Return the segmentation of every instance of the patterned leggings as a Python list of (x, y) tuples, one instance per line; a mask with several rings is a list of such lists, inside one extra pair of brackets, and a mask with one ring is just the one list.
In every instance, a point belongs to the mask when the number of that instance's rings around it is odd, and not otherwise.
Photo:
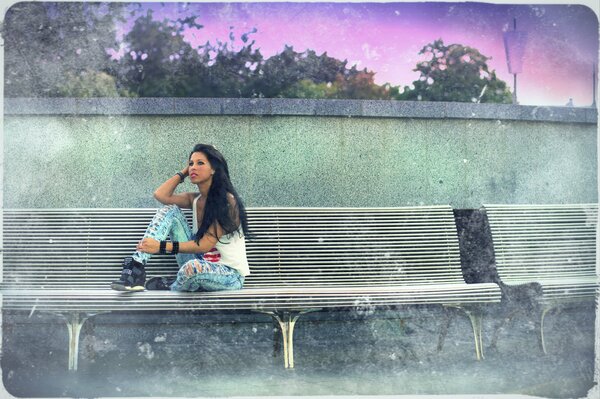
[[(176, 280), (171, 286), (171, 291), (212, 291), (241, 289), (245, 278), (235, 269), (223, 264), (206, 261), (201, 254), (180, 254), (175, 255), (179, 268)], [(179, 207), (175, 205), (166, 205), (157, 211), (143, 236), (160, 240), (164, 240), (168, 237), (175, 241), (185, 242), (193, 239), (193, 234), (184, 215)], [(132, 256), (137, 261), (146, 264), (153, 255), (137, 251)]]

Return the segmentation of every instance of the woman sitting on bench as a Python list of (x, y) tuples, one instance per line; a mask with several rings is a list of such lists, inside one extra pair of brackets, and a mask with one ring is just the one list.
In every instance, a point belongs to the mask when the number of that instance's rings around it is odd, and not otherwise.
[[(227, 163), (221, 153), (212, 145), (198, 144), (193, 149), (189, 158), (188, 166), (164, 182), (154, 193), (154, 197), (165, 206), (157, 211), (133, 255), (124, 259), (123, 268), (120, 279), (110, 284), (112, 289), (122, 291), (164, 290), (183, 291), (204, 291), (233, 290), (242, 288), (245, 276), (249, 274), (249, 268), (246, 256), (245, 237), (249, 234), (246, 213), (243, 203), (231, 184)], [(175, 254), (179, 269), (176, 278), (154, 277), (147, 282), (144, 267), (153, 254), (164, 254), (168, 253)], [(192, 184), (197, 185), (199, 192), (174, 194), (175, 189), (188, 175)], [(193, 208), (193, 228), (190, 228), (181, 208)], [(168, 236), (172, 241), (166, 241)]]

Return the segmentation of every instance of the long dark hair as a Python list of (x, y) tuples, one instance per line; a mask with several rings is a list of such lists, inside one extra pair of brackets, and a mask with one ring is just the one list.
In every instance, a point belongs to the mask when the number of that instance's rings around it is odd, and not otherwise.
[[(212, 168), (215, 172), (212, 178), (212, 183), (206, 199), (203, 220), (196, 234), (196, 239), (197, 244), (211, 226), (218, 222), (224, 231), (224, 235), (233, 234), (241, 226), (244, 235), (250, 239), (252, 233), (249, 231), (246, 211), (242, 200), (234, 188), (231, 182), (227, 163), (224, 157), (214, 146), (207, 144), (196, 144), (189, 156), (191, 160), (192, 153), (199, 152), (204, 154), (210, 163)], [(235, 214), (230, 208), (230, 202), (228, 198), (228, 194), (233, 195), (237, 206), (237, 214), (239, 215), (240, 225), (236, 224), (236, 219), (232, 217), (232, 213)]]

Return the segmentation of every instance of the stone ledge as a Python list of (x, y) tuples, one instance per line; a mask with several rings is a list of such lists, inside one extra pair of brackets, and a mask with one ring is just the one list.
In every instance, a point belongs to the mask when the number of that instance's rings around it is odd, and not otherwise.
[(513, 120), (597, 124), (598, 113), (596, 108), (553, 107), (547, 106), (526, 106), (507, 104), (487, 104), (366, 100), (331, 100), (274, 98), (270, 99), (224, 98), (4, 98), (4, 115), (177, 115), (235, 115), (280, 116), (291, 115), (396, 118), (475, 119)]

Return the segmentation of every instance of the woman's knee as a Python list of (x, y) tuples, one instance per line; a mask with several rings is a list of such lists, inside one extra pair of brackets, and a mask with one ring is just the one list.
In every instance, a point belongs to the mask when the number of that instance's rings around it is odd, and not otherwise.
[(182, 210), (179, 206), (171, 204), (172, 205), (165, 205), (158, 209), (154, 217), (154, 221), (159, 221), (167, 219), (184, 219), (185, 217)]
[(159, 213), (165, 215), (169, 213), (182, 213), (182, 211), (180, 207), (177, 205), (171, 204), (169, 205), (165, 205), (158, 209), (157, 213)]

